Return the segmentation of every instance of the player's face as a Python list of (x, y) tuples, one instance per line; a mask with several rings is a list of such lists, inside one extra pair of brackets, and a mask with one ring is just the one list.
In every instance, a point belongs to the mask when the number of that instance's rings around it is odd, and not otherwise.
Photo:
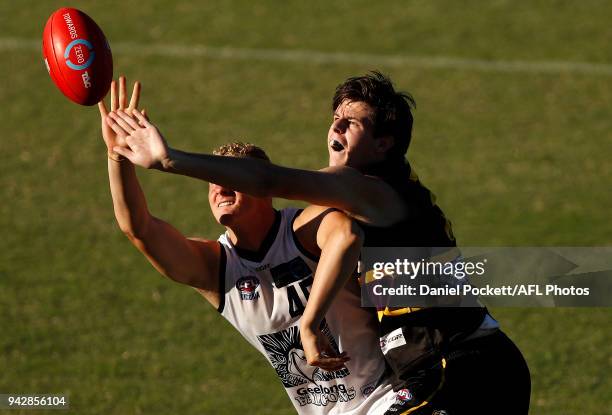
[(333, 115), (333, 120), (328, 132), (329, 166), (347, 166), (358, 168), (383, 159), (385, 154), (380, 148), (374, 136), (374, 127), (373, 123), (374, 115), (373, 109), (366, 102), (344, 100), (336, 109)]
[(234, 191), (212, 183), (209, 186), (209, 192), (208, 197), (211, 210), (218, 223), (225, 226), (230, 226), (240, 224), (247, 223), (257, 217), (260, 211), (265, 205), (265, 200)]

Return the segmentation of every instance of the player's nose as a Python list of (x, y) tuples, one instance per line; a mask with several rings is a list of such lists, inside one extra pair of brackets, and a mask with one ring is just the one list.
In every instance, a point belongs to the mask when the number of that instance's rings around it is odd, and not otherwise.
[(342, 118), (338, 118), (333, 121), (332, 128), (334, 132), (338, 134), (342, 134), (345, 132), (347, 124), (346, 125), (346, 121)]
[(216, 194), (218, 194), (222, 196), (232, 196), (236, 193), (233, 190), (217, 184), (211, 183), (210, 184), (210, 189), (211, 193)]

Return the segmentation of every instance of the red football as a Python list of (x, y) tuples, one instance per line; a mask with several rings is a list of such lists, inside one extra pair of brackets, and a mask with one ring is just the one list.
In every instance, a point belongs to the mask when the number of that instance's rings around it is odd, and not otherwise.
[(48, 20), (44, 29), (43, 38), (43, 53), (46, 66), (53, 81), (63, 94), (71, 100), (82, 105), (92, 105), (97, 103), (105, 96), (109, 89), (113, 74), (112, 54), (107, 41), (101, 29), (90, 17), (81, 11), (73, 8), (61, 8), (53, 13)]

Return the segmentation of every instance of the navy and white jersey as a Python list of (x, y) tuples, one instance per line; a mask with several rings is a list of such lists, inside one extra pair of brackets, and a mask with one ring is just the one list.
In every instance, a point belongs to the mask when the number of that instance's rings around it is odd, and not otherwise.
[(380, 348), (375, 312), (361, 307), (359, 288), (351, 289), (348, 284), (335, 299), (323, 323), (322, 330), (337, 351), (346, 351), (351, 358), (344, 369), (330, 372), (307, 364), (300, 339), (299, 323), (308, 298), (318, 260), (301, 246), (292, 229), (293, 221), (301, 211), (289, 208), (276, 212), (276, 220), (258, 253), (245, 252), (233, 245), (227, 233), (218, 238), (222, 248), (220, 279), (221, 302), (218, 310), (252, 345), (264, 355), (273, 367), (299, 414), (383, 414), (396, 399), (390, 383), (384, 376), (385, 362)]

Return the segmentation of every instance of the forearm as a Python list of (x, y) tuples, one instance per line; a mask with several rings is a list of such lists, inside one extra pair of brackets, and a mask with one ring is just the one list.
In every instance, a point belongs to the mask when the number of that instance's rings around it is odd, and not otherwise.
[(328, 168), (323, 171), (314, 171), (284, 167), (253, 158), (241, 158), (190, 153), (168, 148), (168, 155), (157, 167), (164, 171), (204, 180), (231, 189), (258, 197), (277, 197), (292, 200), (301, 200), (315, 205), (328, 206), (340, 209), (360, 221), (381, 226), (387, 226), (395, 222), (405, 215), (405, 205), (393, 189), (380, 180), (364, 176), (356, 170), (345, 167)]
[(278, 197), (293, 200), (301, 200), (317, 205), (334, 207), (343, 210), (351, 216), (363, 222), (380, 226), (388, 226), (402, 219), (407, 213), (404, 201), (393, 188), (378, 178), (366, 176), (352, 168), (344, 166), (334, 166), (318, 171), (314, 171), (282, 167), (265, 161), (252, 158), (241, 158), (188, 153), (169, 148), (164, 138), (156, 127), (147, 120), (141, 112), (133, 111), (136, 120), (124, 112), (110, 113), (106, 121), (113, 131), (126, 139), (129, 148), (114, 146), (113, 150), (140, 166), (147, 168), (154, 168), (164, 171), (200, 179), (237, 191), (259, 197)]
[(191, 177), (199, 179), (241, 192), (260, 197), (279, 196), (274, 194), (279, 182), (277, 170), (283, 169), (268, 162), (251, 158), (243, 158), (191, 153), (169, 148), (167, 160), (163, 160), (161, 168), (164, 171)]
[(277, 197), (292, 200), (301, 200), (316, 205), (335, 207), (361, 219), (366, 204), (361, 197), (362, 192), (359, 188), (348, 186), (339, 173), (335, 173), (297, 169), (280, 166), (253, 158), (247, 158), (220, 156), (184, 152), (179, 150), (169, 149), (167, 159), (162, 162), (160, 168), (164, 171), (196, 178), (257, 197)]
[(144, 234), (151, 218), (144, 195), (137, 178), (134, 165), (127, 160), (119, 162), (108, 158), (108, 168), (109, 180), (115, 216), (119, 226), (122, 231), (130, 236), (138, 238)]
[(302, 318), (301, 325), (304, 330), (316, 330), (325, 316), (335, 298), (355, 271), (359, 257), (362, 241), (358, 235), (337, 233), (327, 240), (326, 245), (322, 251), (307, 304)]

